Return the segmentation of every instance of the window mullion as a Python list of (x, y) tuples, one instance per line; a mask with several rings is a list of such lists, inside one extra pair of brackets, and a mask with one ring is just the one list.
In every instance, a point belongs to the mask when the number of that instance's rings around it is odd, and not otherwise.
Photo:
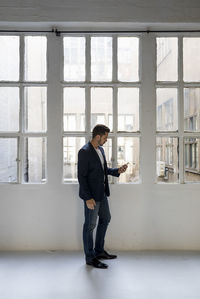
[(113, 74), (113, 82), (118, 82), (117, 76), (118, 70), (117, 52), (117, 37), (115, 34), (113, 37), (112, 50), (112, 52), (113, 56), (112, 54), (113, 64), (112, 62), (113, 68), (112, 67)]
[(86, 66), (85, 64), (86, 69), (85, 72), (86, 70), (86, 81), (88, 84), (91, 80), (91, 50), (90, 52), (91, 46), (91, 37), (92, 36), (88, 35), (86, 37)]
[(86, 103), (85, 108), (85, 113), (86, 129), (86, 141), (89, 141), (90, 140), (91, 124), (90, 117), (91, 119), (91, 95), (90, 88), (88, 85), (85, 90), (85, 99)]
[(25, 155), (24, 140), (25, 140), (23, 135), (24, 131), (24, 117), (25, 119), (24, 110), (24, 88), (23, 84), (25, 75), (24, 76), (25, 71), (24, 67), (25, 47), (25, 39), (24, 35), (21, 35), (20, 38), (20, 79), (19, 77), (20, 85), (20, 116), (19, 133), (20, 135), (18, 139), (19, 143), (19, 148), (18, 146), (19, 152), (19, 160), (18, 167), (19, 165), (18, 173), (19, 177), (18, 181), (19, 183), (23, 183), (24, 181), (23, 174), (25, 159)]
[[(117, 96), (118, 87), (117, 86), (113, 86), (113, 135), (114, 137), (112, 139), (112, 163), (113, 167), (117, 167), (117, 135), (118, 121), (117, 117), (118, 115)], [(117, 62), (117, 36), (115, 35), (113, 36), (112, 51), (113, 56), (112, 54), (113, 76), (113, 82), (117, 82), (117, 71), (118, 67)], [(112, 177), (112, 182), (116, 182), (117, 181), (116, 178)]]
[(87, 84), (90, 82), (91, 78), (91, 50), (90, 52), (91, 46), (91, 37), (92, 36), (88, 35), (86, 37), (86, 66), (85, 64), (86, 70), (86, 81), (85, 100), (85, 113), (86, 137), (86, 141), (88, 141), (90, 140), (91, 124), (90, 118), (91, 110), (91, 97), (90, 86)]
[(178, 83), (179, 81), (178, 90), (178, 123), (179, 143), (179, 181), (180, 183), (184, 183), (184, 137), (183, 139), (184, 133), (184, 94), (183, 89), (184, 91), (183, 74), (183, 37), (179, 35), (178, 42), (178, 51), (179, 55), (178, 56)]
[[(112, 165), (113, 167), (117, 167), (117, 138), (118, 120), (118, 108), (117, 101), (118, 101), (117, 97), (117, 93), (118, 89), (117, 87), (113, 87), (113, 130), (112, 147)], [(112, 183), (117, 181), (116, 178), (113, 177)]]

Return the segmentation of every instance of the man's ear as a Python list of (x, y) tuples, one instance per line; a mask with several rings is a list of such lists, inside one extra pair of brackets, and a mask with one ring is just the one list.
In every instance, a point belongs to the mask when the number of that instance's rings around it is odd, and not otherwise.
[(97, 142), (98, 141), (102, 138), (101, 137), (100, 135), (96, 135)]

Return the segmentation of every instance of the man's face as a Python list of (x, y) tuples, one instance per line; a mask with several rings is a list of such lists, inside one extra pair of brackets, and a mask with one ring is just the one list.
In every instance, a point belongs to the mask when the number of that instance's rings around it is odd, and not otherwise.
[(107, 142), (108, 134), (108, 132), (105, 132), (105, 135), (100, 136), (99, 134), (98, 138), (99, 136), (98, 141), (99, 146), (103, 146), (103, 144)]

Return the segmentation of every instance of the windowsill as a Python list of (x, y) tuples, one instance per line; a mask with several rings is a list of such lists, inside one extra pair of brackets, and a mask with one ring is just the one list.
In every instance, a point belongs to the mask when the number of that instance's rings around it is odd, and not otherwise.
[(196, 174), (199, 174), (200, 176), (200, 172), (194, 169), (186, 168), (185, 171), (188, 172)]

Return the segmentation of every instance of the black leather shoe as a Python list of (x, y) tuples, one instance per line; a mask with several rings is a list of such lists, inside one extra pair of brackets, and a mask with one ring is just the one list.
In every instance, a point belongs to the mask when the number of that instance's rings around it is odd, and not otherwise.
[(108, 253), (104, 250), (104, 252), (100, 254), (99, 254), (95, 257), (98, 259), (113, 259), (117, 258), (117, 255), (113, 255)]
[(109, 268), (108, 267), (108, 265), (99, 261), (97, 258), (93, 258), (91, 262), (86, 262), (87, 265), (90, 265), (96, 268), (105, 269)]

